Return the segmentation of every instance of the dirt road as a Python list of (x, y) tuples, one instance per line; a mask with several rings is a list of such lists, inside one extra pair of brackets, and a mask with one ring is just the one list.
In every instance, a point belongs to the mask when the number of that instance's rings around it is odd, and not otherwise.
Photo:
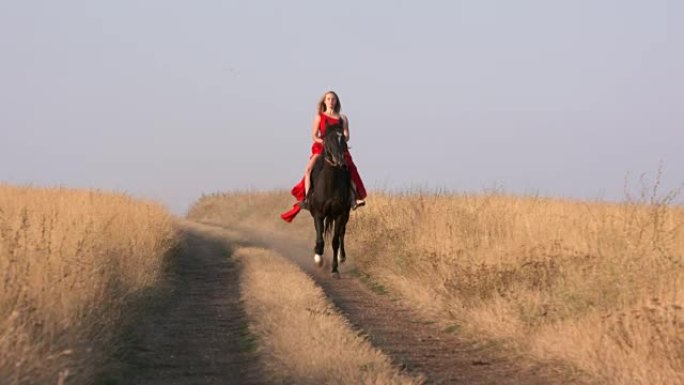
[[(122, 360), (123, 368), (112, 384), (254, 384), (265, 383), (246, 329), (247, 321), (239, 299), (239, 266), (230, 259), (224, 243), (201, 231), (185, 231), (185, 245), (177, 260), (171, 279), (173, 290), (166, 304), (158, 311), (150, 312), (134, 329), (127, 353)], [(349, 267), (343, 267), (341, 279), (332, 279), (327, 271), (316, 268), (312, 261), (311, 245), (272, 234), (249, 231), (242, 234), (246, 244), (273, 249), (299, 266), (319, 284), (334, 304), (350, 321), (355, 329), (368, 336), (371, 343), (389, 355), (394, 365), (408, 373), (424, 376), (429, 384), (536, 384), (579, 383), (553, 367), (511, 360), (500, 355), (495, 345), (485, 345), (467, 341), (420, 317), (388, 296), (376, 293), (349, 271)]]
[(146, 312), (127, 334), (124, 353), (116, 365), (120, 367), (103, 382), (108, 384), (183, 385), (235, 384), (265, 384), (258, 367), (253, 344), (247, 332), (247, 320), (240, 302), (239, 285), (239, 266), (229, 258), (229, 252), (224, 242), (201, 232), (185, 229), (183, 242), (178, 254), (172, 259), (166, 284), (170, 290), (163, 302)]

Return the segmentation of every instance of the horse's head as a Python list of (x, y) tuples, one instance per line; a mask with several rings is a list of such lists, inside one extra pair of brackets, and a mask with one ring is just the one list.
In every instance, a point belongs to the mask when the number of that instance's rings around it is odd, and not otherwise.
[(341, 125), (334, 125), (326, 128), (326, 134), (323, 139), (324, 153), (324, 160), (334, 167), (346, 167), (345, 154), (347, 150), (347, 145)]

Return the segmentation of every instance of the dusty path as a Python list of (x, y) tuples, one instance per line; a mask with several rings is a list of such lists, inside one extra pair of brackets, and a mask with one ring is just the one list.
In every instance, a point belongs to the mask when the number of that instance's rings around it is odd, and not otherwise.
[[(210, 227), (202, 225), (205, 230), (186, 229), (183, 249), (176, 259), (169, 282), (172, 290), (164, 303), (146, 313), (145, 317), (133, 328), (126, 351), (119, 364), (122, 369), (107, 379), (106, 384), (261, 384), (266, 382), (260, 371), (253, 344), (247, 332), (247, 319), (240, 300), (239, 265), (230, 258), (224, 240), (215, 237), (224, 230), (210, 231)], [(462, 339), (421, 318), (389, 297), (372, 291), (343, 265), (341, 279), (332, 279), (327, 269), (321, 271), (312, 264), (310, 245), (270, 233), (240, 231), (241, 244), (258, 246), (272, 249), (294, 262), (320, 285), (330, 299), (355, 328), (366, 335), (372, 344), (389, 355), (394, 365), (410, 374), (421, 375), (431, 384), (535, 384), (580, 383), (548, 366), (523, 365), (499, 354), (495, 345), (483, 346)]]
[(181, 252), (173, 261), (168, 284), (172, 286), (171, 291), (164, 303), (146, 313), (141, 321), (134, 326), (125, 349), (126, 353), (118, 364), (121, 368), (107, 380), (108, 384), (131, 384), (162, 385), (185, 384), (189, 385), (212, 384), (262, 384), (266, 382), (260, 377), (252, 344), (246, 332), (247, 320), (241, 305), (238, 280), (239, 268), (229, 257), (224, 242), (186, 228)]
[[(580, 383), (579, 379), (570, 377), (568, 372), (559, 372), (557, 368), (529, 363), (523, 364), (502, 356), (493, 345), (479, 345), (461, 338), (444, 330), (397, 303), (387, 296), (375, 293), (353, 275), (345, 272), (350, 270), (342, 265), (342, 279), (331, 279), (327, 265), (322, 271), (312, 263), (312, 245), (285, 238), (281, 235), (261, 233), (250, 231), (244, 233), (244, 237), (258, 246), (271, 248), (290, 259), (311, 276), (324, 290), (331, 300), (351, 322), (354, 327), (367, 335), (372, 343), (390, 356), (395, 364), (411, 373), (424, 375), (428, 384), (557, 384)], [(327, 249), (326, 256), (331, 254)]]

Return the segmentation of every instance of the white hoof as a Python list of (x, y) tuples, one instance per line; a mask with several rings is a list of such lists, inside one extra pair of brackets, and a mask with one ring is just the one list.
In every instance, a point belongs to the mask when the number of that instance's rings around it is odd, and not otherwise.
[(314, 257), (314, 261), (315, 263), (319, 268), (323, 266), (323, 259), (321, 255), (315, 254)]

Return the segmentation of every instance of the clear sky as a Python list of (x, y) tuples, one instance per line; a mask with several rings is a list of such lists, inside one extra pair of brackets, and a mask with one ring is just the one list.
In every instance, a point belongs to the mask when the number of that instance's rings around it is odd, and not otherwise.
[(122, 191), (163, 202), (180, 214), (201, 194), (227, 190), (288, 188), (300, 179), (311, 149), (311, 127), (317, 100), (329, 88), (337, 91), (350, 122), (352, 154), (368, 187), (389, 189), (436, 188), (476, 192), (495, 187), (511, 192), (582, 198), (623, 199), (625, 177), (629, 172), (634, 186), (641, 172), (653, 175), (662, 161), (664, 187), (672, 188), (684, 182), (684, 7), (682, 0), (464, 1), (185, 1), (171, 0), (65, 1), (0, 0), (0, 181), (16, 184), (60, 185)]

